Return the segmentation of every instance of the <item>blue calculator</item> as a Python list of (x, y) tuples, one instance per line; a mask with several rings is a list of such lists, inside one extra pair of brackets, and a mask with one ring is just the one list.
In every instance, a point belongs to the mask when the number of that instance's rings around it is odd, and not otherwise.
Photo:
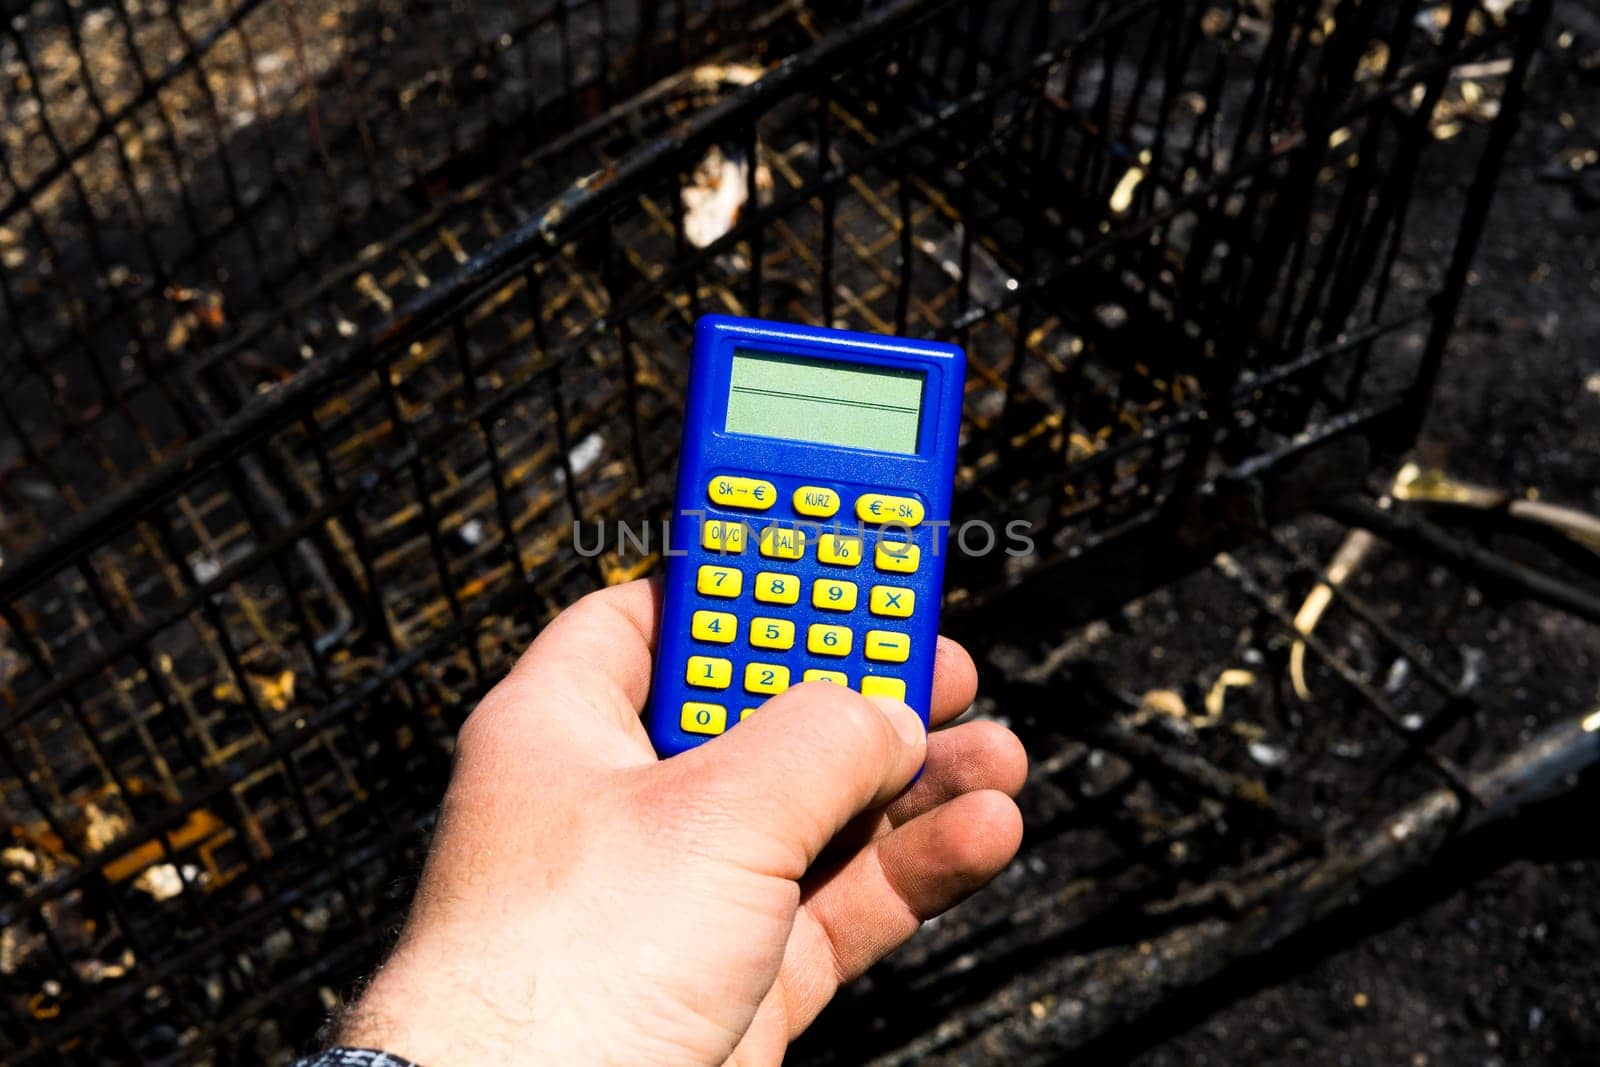
[(966, 357), (956, 345), (709, 315), (697, 322), (668, 560), (661, 634), (646, 724), (657, 753), (669, 757), (718, 736), (793, 685), (817, 680), (903, 700), (928, 720)]

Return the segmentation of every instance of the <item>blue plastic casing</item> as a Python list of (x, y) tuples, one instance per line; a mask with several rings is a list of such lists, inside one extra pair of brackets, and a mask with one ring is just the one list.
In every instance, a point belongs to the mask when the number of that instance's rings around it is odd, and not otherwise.
[[(726, 706), (728, 729), (770, 697), (745, 690), (744, 666), (752, 662), (787, 666), (794, 686), (812, 668), (843, 672), (855, 690), (868, 675), (892, 676), (906, 682), (906, 702), (927, 721), (933, 673), (965, 372), (965, 353), (954, 345), (721, 316), (705, 316), (698, 321), (690, 375), (656, 667), (646, 722), (655, 749), (665, 758), (710, 740), (709, 736), (682, 730), (682, 706), (689, 701)], [(734, 350), (923, 371), (926, 375), (916, 455), (896, 454), (725, 432)], [(913, 528), (864, 524), (856, 517), (856, 497), (872, 493), (916, 497), (926, 507), (925, 519)], [(707, 489), (718, 475), (757, 478), (776, 486), (776, 503), (767, 511), (742, 510), (713, 505)], [(805, 557), (791, 562), (763, 558), (758, 551), (759, 530), (772, 523), (798, 526), (806, 532)], [(756, 602), (753, 581), (760, 570), (795, 575), (802, 584), (799, 602), (789, 607)], [(844, 579), (860, 587), (856, 609), (846, 614), (812, 607), (812, 582), (819, 578)], [(819, 563), (816, 550), (819, 532), (863, 537), (862, 561), (852, 569)], [(696, 592), (698, 569), (706, 564), (738, 568), (743, 574), (743, 588), (737, 599), (713, 599)], [(911, 637), (909, 659), (899, 665), (869, 661), (865, 655), (866, 633), (872, 629), (904, 632)], [(806, 651), (808, 628), (813, 622), (848, 626), (855, 636), (846, 657), (822, 657)], [(869, 614), (869, 592), (875, 583), (913, 589), (915, 600), (911, 618), (882, 618)], [(744, 551), (736, 556), (701, 548), (702, 523), (714, 520), (743, 522), (748, 530)], [(915, 542), (922, 558), (915, 574), (885, 574), (875, 567), (878, 540)], [(732, 660), (731, 684), (722, 690), (688, 686), (684, 674), (691, 655)], [(801, 485), (833, 489), (842, 497), (837, 515), (827, 519), (801, 517), (792, 507), (792, 493)], [(795, 645), (785, 652), (751, 647), (751, 618), (783, 618), (795, 623)], [(734, 642), (711, 644), (691, 637), (691, 619), (696, 610), (727, 612), (738, 618)], [(774, 435), (791, 429), (774, 425)]]

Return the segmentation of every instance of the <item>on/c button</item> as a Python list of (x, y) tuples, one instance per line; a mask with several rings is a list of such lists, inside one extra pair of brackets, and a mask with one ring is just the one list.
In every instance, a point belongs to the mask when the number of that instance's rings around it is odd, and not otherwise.
[(759, 479), (733, 476), (719, 476), (712, 479), (708, 487), (708, 496), (713, 503), (738, 509), (762, 511), (771, 508), (777, 500), (776, 490), (771, 482)]

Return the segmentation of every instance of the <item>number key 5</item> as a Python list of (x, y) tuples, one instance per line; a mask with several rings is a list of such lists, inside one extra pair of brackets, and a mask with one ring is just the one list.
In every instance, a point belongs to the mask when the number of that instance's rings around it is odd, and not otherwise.
[(751, 620), (750, 629), (750, 643), (753, 647), (766, 649), (785, 650), (792, 648), (795, 640), (795, 624), (790, 620), (756, 617)]

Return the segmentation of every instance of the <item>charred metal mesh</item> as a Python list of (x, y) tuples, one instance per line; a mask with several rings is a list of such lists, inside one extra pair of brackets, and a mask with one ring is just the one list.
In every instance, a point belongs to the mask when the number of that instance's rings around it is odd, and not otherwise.
[[(957, 340), (971, 355), (956, 514), (1031, 524), (1039, 554), (952, 559), (948, 609), (957, 627), (1009, 615), (1064, 627), (1173, 580), (1299, 507), (1296, 495), (1228, 494), (1240, 474), (1313, 467), (1334, 448), (1350, 484), (1414, 434), (1465, 279), (1545, 8), (1497, 2), (977, 3), (466, 2), (40, 1), (15, 12), (0, 42), (8, 88), (0, 147), (0, 508), (0, 788), (12, 830), (0, 909), (0, 1038), (16, 1059), (275, 1059), (315, 1031), (331, 995), (374, 961), (406, 899), (461, 717), (545, 619), (589, 587), (649, 572), (655, 554), (575, 552), (573, 527), (666, 515), (692, 321), (718, 311)], [(1309, 815), (1283, 800), (1254, 806), (1269, 834), (1207, 863), (1244, 867), (1367, 811), (1354, 792)], [(1462, 237), (1453, 249), (1411, 247), (1407, 217), (1421, 174), (1459, 191)], [(1457, 772), (1436, 753), (1407, 750), (1425, 773), (1377, 806), (1384, 811)], [(1135, 759), (1159, 789), (1189, 773), (1147, 752)], [(1444, 143), (1471, 145), (1472, 167), (1429, 170)], [(1112, 851), (1129, 843), (1088, 815), (1074, 830)], [(1212, 793), (1228, 790), (1228, 753), (1196, 772)], [(1088, 755), (1041, 726), (1066, 767)]]

